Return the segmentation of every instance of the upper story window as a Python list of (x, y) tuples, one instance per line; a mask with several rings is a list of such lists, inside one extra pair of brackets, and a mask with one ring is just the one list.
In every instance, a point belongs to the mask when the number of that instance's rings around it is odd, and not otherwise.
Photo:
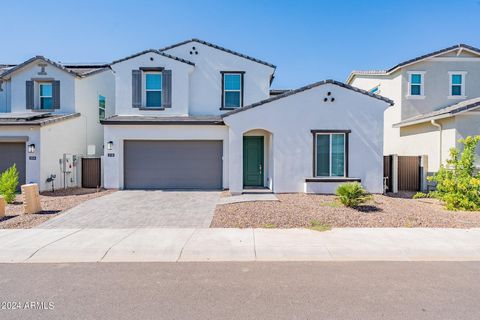
[(39, 103), (40, 109), (52, 109), (53, 107), (53, 94), (52, 83), (48, 82), (44, 82), (46, 83), (40, 83), (39, 86)]
[(145, 107), (150, 108), (158, 108), (162, 107), (162, 72), (146, 72), (145, 75)]
[(347, 139), (349, 131), (335, 132), (324, 132), (326, 131), (317, 132), (313, 130), (315, 137), (315, 143), (314, 147), (315, 151), (315, 170), (314, 175), (317, 177), (343, 177), (347, 176)]
[(371, 93), (374, 94), (380, 94), (380, 86), (378, 85), (368, 91)]
[(106, 115), (106, 100), (104, 96), (100, 95), (99, 96), (98, 100), (99, 112), (99, 120), (104, 120)]
[(411, 71), (413, 72), (408, 72), (408, 97), (411, 98), (424, 98), (424, 84), (425, 72), (421, 72)]
[(449, 94), (448, 98), (455, 99), (461, 98), (465, 98), (465, 77), (467, 72), (449, 72), (449, 82), (450, 80), (449, 89)]
[(222, 109), (232, 109), (237, 108), (243, 106), (243, 72), (222, 72), (222, 89), (223, 87), (222, 96)]

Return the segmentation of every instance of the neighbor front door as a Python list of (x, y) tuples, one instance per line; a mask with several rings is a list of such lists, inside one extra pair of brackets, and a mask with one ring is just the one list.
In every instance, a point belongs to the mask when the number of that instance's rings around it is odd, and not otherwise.
[(264, 138), (256, 136), (245, 136), (243, 143), (243, 182), (244, 186), (248, 186), (253, 187), (255, 186), (260, 187), (264, 185), (263, 179), (264, 165)]

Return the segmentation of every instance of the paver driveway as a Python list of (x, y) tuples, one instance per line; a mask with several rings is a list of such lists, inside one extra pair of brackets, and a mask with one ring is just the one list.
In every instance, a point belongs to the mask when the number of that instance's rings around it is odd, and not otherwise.
[(217, 202), (220, 196), (220, 192), (210, 191), (136, 191), (120, 191), (98, 198), (87, 201), (40, 225), (36, 228), (139, 228), (152, 227), (209, 228)]

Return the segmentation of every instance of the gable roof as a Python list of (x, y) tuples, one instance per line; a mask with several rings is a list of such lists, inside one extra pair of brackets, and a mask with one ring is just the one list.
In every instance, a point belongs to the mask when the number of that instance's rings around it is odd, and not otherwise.
[(351, 72), (346, 82), (348, 83), (352, 80), (355, 75), (387, 75), (401, 68), (411, 64), (419, 62), (428, 58), (434, 57), (440, 55), (453, 51), (459, 50), (460, 49), (469, 51), (480, 55), (480, 49), (466, 44), (459, 44), (455, 45), (439, 50), (404, 61), (396, 65), (389, 69), (385, 70), (355, 70)]
[(319, 86), (327, 84), (331, 84), (339, 86), (368, 96), (385, 102), (393, 106), (394, 102), (389, 99), (379, 95), (375, 94), (369, 92), (338, 81), (330, 79), (326, 80), (320, 81), (297, 89), (288, 91), (282, 94), (251, 104), (247, 106), (230, 111), (222, 114), (222, 118), (241, 112), (263, 105), (271, 102), (277, 100), (311, 89)]
[(139, 56), (148, 53), (155, 53), (162, 56), (178, 61), (184, 63), (194, 66), (196, 65), (193, 62), (177, 57), (165, 53), (155, 49), (148, 49), (143, 51), (142, 51), (126, 57), (112, 62), (109, 64), (111, 65), (128, 60)]
[(235, 55), (252, 61), (261, 64), (265, 65), (274, 69), (276, 69), (276, 66), (272, 64), (262, 60), (243, 54), (214, 44), (210, 43), (206, 41), (195, 38), (191, 38), (193, 39), (183, 41), (160, 49), (158, 50), (163, 51), (161, 52), (192, 42), (196, 42), (216, 49)]
[(38, 55), (27, 60), (20, 64), (16, 65), (0, 65), (0, 71), (2, 66), (6, 66), (3, 73), (0, 72), (0, 78), (3, 78), (10, 75), (15, 72), (38, 60), (40, 60), (50, 64), (74, 76), (79, 77), (85, 77), (91, 75), (110, 69), (109, 64), (87, 65), (83, 66), (75, 65), (65, 65), (54, 61), (43, 56)]
[(475, 109), (480, 108), (480, 97), (462, 101), (446, 107), (427, 113), (418, 115), (404, 120), (400, 122), (393, 125), (394, 128), (398, 128), (421, 123), (429, 121), (443, 118), (447, 118), (453, 116)]

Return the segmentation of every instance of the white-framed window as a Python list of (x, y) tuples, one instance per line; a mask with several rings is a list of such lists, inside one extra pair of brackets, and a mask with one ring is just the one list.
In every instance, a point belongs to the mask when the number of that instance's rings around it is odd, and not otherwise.
[(315, 171), (314, 173), (315, 177), (346, 177), (347, 173), (347, 146), (348, 132), (316, 132), (314, 141), (315, 157)]
[(222, 77), (223, 85), (222, 84), (223, 90), (223, 95), (222, 108), (230, 109), (242, 107), (243, 103), (243, 72), (224, 72)]
[(100, 95), (99, 95), (98, 99), (99, 115), (99, 120), (104, 120), (106, 115), (106, 99), (104, 96)]
[(467, 72), (463, 71), (451, 71), (453, 72), (448, 72), (449, 78), (449, 93), (448, 98), (451, 99), (462, 99), (466, 98), (465, 89), (465, 80)]
[(53, 109), (53, 90), (52, 83), (50, 82), (43, 82), (39, 83), (39, 108), (42, 109)]
[(413, 99), (423, 99), (425, 96), (424, 88), (425, 76), (425, 72), (423, 71), (409, 71), (408, 73), (407, 71), (408, 77), (408, 93), (407, 97)]
[(162, 108), (162, 72), (151, 72), (144, 72), (145, 80), (145, 94), (144, 99), (146, 108)]

